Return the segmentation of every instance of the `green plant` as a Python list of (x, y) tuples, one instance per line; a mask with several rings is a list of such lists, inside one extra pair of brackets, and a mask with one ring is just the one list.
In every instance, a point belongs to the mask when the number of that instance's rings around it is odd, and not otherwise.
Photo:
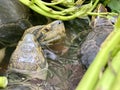
[[(64, 0), (52, 0), (52, 2), (50, 3), (45, 2), (41, 0), (20, 0), (20, 2), (21, 2), (33, 10), (40, 14), (51, 18), (63, 20), (68, 20), (73, 19), (77, 17), (84, 17), (88, 15), (88, 11), (90, 13), (95, 7), (99, 1), (100, 0), (96, 0), (93, 4), (92, 0), (91, 2), (87, 4), (81, 5), (83, 3), (77, 2), (75, 4), (74, 0), (70, 1), (72, 0), (66, 0), (68, 1)], [(57, 6), (59, 5), (64, 5), (62, 6)], [(67, 5), (64, 4), (68, 3), (67, 4)]]
[(5, 88), (7, 86), (8, 82), (8, 81), (7, 77), (3, 76), (0, 76), (0, 86), (1, 88)]

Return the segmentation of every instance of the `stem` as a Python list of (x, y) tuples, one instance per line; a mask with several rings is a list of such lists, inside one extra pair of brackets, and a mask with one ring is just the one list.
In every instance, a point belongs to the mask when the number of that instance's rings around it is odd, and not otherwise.
[(58, 6), (50, 6), (58, 10), (62, 10), (61, 11), (65, 9)]
[(99, 79), (97, 86), (96, 84), (96, 89), (94, 90), (100, 90), (98, 89), (103, 90), (110, 90), (114, 81), (116, 77), (117, 72), (118, 73), (120, 66), (120, 50), (115, 57), (114, 57), (112, 61), (113, 62), (109, 61), (111, 63), (107, 65), (109, 65), (103, 74), (100, 80)]
[(42, 9), (48, 12), (53, 14), (64, 15), (68, 14), (74, 11), (76, 11), (81, 8), (80, 7), (79, 5), (74, 6), (70, 8), (65, 9), (61, 11), (56, 11), (48, 7), (41, 3), (43, 2), (40, 0), (34, 0), (35, 5), (36, 4)]
[(34, 3), (40, 7), (42, 9), (47, 12), (60, 15), (63, 15), (66, 14), (59, 11), (56, 11), (51, 8), (50, 8), (43, 4), (41, 0), (34, 0)]
[(8, 82), (7, 77), (3, 76), (0, 76), (0, 86), (1, 88), (5, 88), (7, 86)]
[(118, 72), (113, 84), (112, 85), (111, 89), (109, 90), (120, 90), (120, 69), (119, 72)]
[(70, 8), (62, 10), (62, 13), (67, 13), (68, 14), (74, 12), (75, 12), (81, 8), (81, 6), (77, 5), (78, 6), (74, 6)]
[(90, 12), (93, 11), (93, 10), (97, 5), (99, 1), (100, 0), (95, 0), (95, 2), (90, 10)]
[(59, 1), (51, 3), (49, 3), (42, 1), (40, 2), (43, 3), (45, 5), (49, 6), (53, 6), (61, 3), (67, 0), (59, 0)]
[(70, 20), (80, 16), (84, 16), (84, 15), (87, 11), (88, 9), (89, 11), (89, 5), (84, 5), (79, 11), (72, 15), (67, 16), (63, 16), (55, 14), (50, 13), (52, 12), (47, 12), (40, 8), (34, 4), (33, 4), (28, 0), (18, 0), (33, 10), (42, 15), (52, 18), (60, 20)]
[(86, 13), (89, 15), (99, 16), (100, 15), (107, 15), (118, 16), (118, 13), (114, 13), (106, 12), (97, 13), (91, 12)]

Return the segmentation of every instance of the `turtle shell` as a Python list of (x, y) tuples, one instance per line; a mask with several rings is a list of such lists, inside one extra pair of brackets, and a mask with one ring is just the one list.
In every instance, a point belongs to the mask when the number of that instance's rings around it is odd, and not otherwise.
[(17, 42), (21, 37), (25, 29), (26, 29), (31, 26), (31, 24), (28, 19), (29, 15), (29, 9), (23, 5), (17, 0), (0, 0), (0, 48), (1, 48), (7, 45), (11, 45), (12, 44), (17, 43)]

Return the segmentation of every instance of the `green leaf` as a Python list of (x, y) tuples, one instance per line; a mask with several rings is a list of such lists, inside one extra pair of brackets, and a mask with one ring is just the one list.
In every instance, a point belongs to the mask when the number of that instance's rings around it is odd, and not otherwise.
[(114, 11), (120, 13), (120, 0), (110, 0), (109, 4), (108, 2), (108, 7), (110, 7), (112, 11)]

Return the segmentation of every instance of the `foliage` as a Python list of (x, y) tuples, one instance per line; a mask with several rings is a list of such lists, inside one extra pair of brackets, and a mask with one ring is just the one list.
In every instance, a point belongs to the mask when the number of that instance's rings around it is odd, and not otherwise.
[[(20, 2), (21, 2), (30, 8), (38, 13), (47, 17), (48, 17), (61, 20), (69, 20), (73, 19), (77, 17), (84, 17), (91, 13), (91, 12), (95, 7), (97, 4), (99, 0), (94, 1), (96, 2), (91, 1), (91, 2), (87, 4), (83, 4), (84, 1), (80, 0), (77, 0), (75, 3), (74, 0), (70, 0), (72, 1), (68, 0), (67, 1), (65, 0), (52, 0), (52, 2), (51, 3), (45, 2), (41, 0), (20, 0)], [(69, 1), (71, 2), (68, 2)]]
[(120, 7), (119, 3), (120, 5), (120, 0), (109, 0), (108, 5), (108, 7), (110, 7), (112, 11), (119, 13), (120, 13)]
[[(87, 17), (89, 15), (99, 15), (104, 17), (106, 15), (110, 16), (117, 15), (117, 13), (110, 12), (104, 13), (96, 13), (92, 11), (96, 8), (96, 7), (98, 3), (100, 3), (101, 0), (53, 0), (50, 2), (49, 3), (42, 0), (18, 0), (36, 12), (47, 17), (53, 18), (54, 19), (65, 20), (69, 20), (77, 18), (77, 17), (82, 18)], [(105, 0), (104, 3), (107, 4), (114, 10), (115, 9), (111, 7), (114, 5), (113, 2), (110, 2), (109, 4), (109, 0)], [(114, 8), (117, 9), (118, 12), (118, 8)]]

